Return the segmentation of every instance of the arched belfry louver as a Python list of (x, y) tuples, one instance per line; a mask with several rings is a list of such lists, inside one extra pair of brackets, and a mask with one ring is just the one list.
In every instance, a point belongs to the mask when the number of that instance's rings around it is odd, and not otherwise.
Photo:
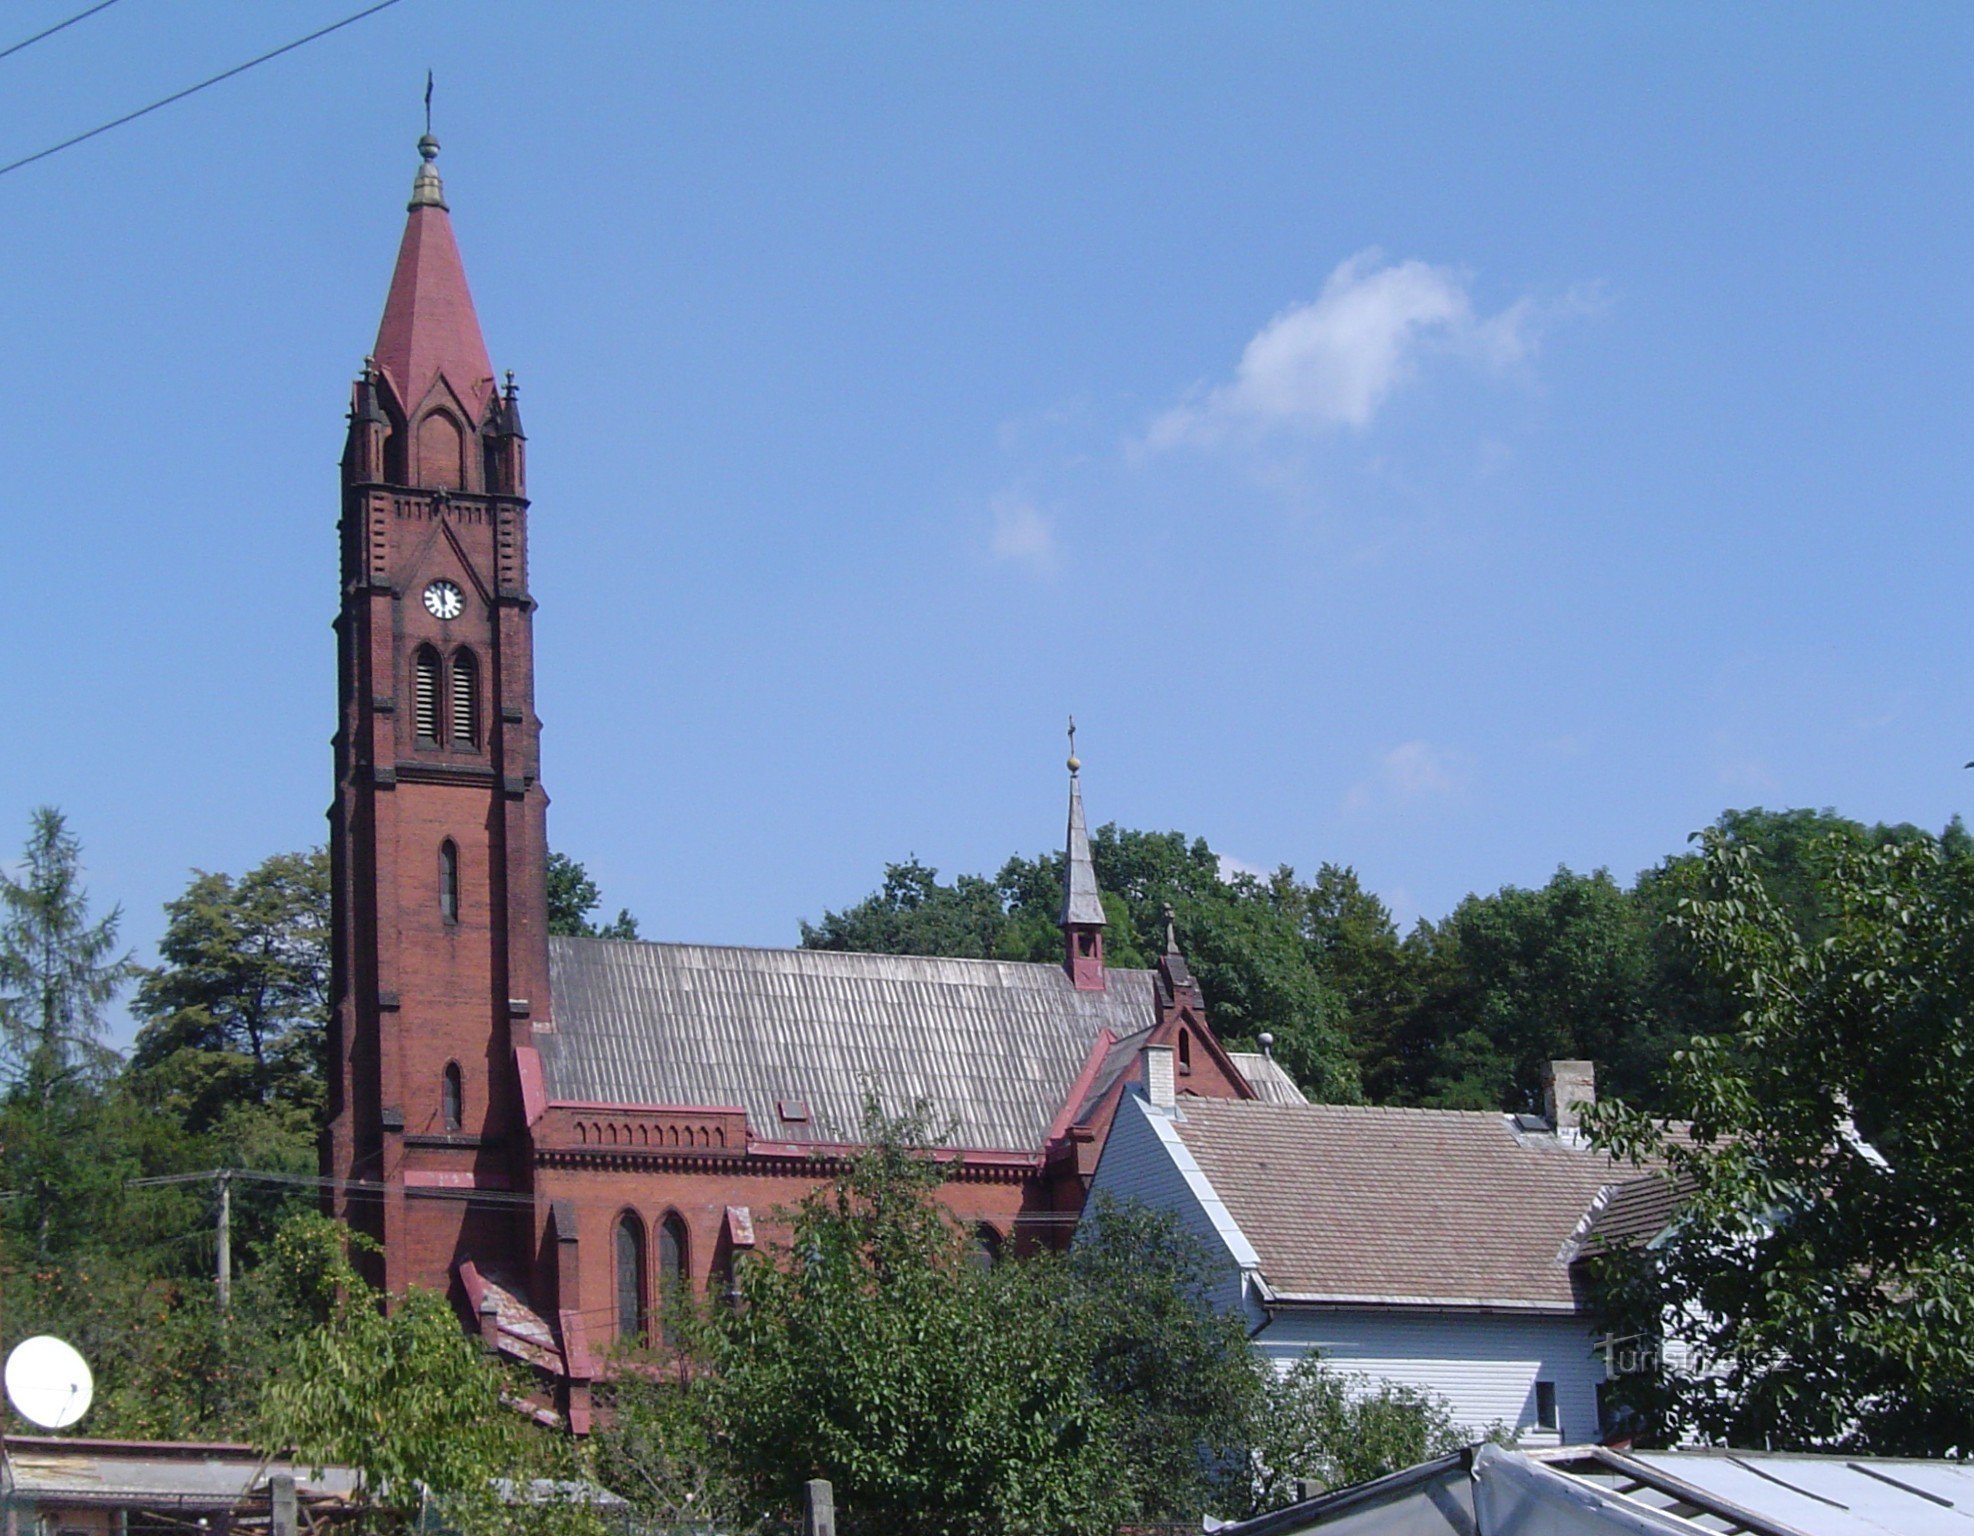
[(416, 734), (419, 746), (439, 746), (442, 740), (441, 667), (437, 653), (429, 647), (421, 647), (414, 657), (414, 714)]
[(451, 723), (452, 744), (457, 747), (472, 747), (478, 742), (479, 709), (478, 667), (472, 652), (463, 648), (454, 654), (452, 664)]

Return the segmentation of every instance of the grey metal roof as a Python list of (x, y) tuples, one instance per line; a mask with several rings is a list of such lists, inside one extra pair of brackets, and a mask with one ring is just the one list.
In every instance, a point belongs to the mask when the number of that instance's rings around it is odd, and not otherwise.
[(1080, 786), (1080, 774), (1072, 767), (1067, 832), (1063, 906), (1060, 922), (1065, 925), (1073, 924), (1103, 926), (1107, 923), (1090, 853)]
[(1262, 1102), (1280, 1104), (1305, 1104), (1310, 1102), (1290, 1074), (1272, 1056), (1262, 1052), (1228, 1051), (1229, 1058), (1253, 1088)]
[[(1105, 992), (1077, 991), (1057, 965), (797, 949), (778, 950), (553, 937), (549, 946), (555, 1029), (536, 1036), (551, 1100), (744, 1107), (755, 1138), (840, 1145), (861, 1139), (866, 1082), (891, 1114), (927, 1100), (947, 1145), (984, 1150), (1038, 1152), (1102, 1029), (1120, 1037), (1141, 1032), (1155, 1019), (1152, 972), (1110, 969)], [(786, 1119), (783, 1109), (806, 1105), (807, 1120)]]
[(270, 1473), (293, 1473), (304, 1495), (349, 1495), (356, 1481), (349, 1469), (331, 1466), (315, 1477), (310, 1469), (271, 1459), (245, 1445), (128, 1442), (8, 1436), (4, 1442), (5, 1460), (0, 1486), (9, 1498), (60, 1504), (152, 1502), (225, 1510), (265, 1488)]

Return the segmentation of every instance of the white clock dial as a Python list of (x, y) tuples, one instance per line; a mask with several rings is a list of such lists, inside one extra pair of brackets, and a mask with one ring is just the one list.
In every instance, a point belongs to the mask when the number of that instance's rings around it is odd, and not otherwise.
[(423, 603), (429, 613), (442, 620), (456, 619), (464, 610), (463, 596), (459, 587), (451, 581), (441, 580), (430, 583), (424, 590)]

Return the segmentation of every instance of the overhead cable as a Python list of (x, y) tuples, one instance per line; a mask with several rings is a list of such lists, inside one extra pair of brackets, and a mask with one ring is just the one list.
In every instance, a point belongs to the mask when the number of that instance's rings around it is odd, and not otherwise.
[(397, 4), (401, 0), (379, 0), (375, 4), (300, 38), (129, 113), (45, 149), (0, 166), (1, 177), (124, 125), (322, 38)]
[(96, 4), (23, 40), (0, 51), (0, 59), (4, 59), (16, 53), (116, 4), (119, 0), (100, 0)]

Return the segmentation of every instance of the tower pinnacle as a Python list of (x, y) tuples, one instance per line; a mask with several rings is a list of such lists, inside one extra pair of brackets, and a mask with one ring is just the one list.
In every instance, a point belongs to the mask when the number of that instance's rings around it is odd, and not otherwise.
[(1070, 774), (1070, 794), (1064, 869), (1064, 900), (1059, 924), (1065, 939), (1065, 968), (1077, 990), (1104, 990), (1103, 930), (1107, 924), (1090, 852), (1080, 785), (1080, 761), (1075, 752), (1075, 724), (1072, 716), (1069, 724), (1070, 754), (1066, 763)]

